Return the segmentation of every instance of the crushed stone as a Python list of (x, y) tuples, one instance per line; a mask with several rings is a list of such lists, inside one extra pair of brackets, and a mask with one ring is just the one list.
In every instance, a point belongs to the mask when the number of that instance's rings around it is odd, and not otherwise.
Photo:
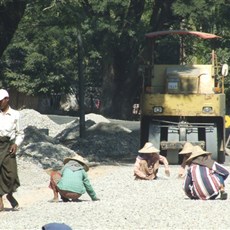
[(84, 137), (80, 137), (80, 122), (79, 118), (67, 123), (61, 124), (57, 124), (46, 115), (41, 114), (35, 110), (29, 109), (20, 110), (21, 122), (25, 135), (24, 140), (17, 153), (18, 157), (26, 161), (34, 162), (40, 167), (45, 169), (54, 167), (58, 164), (62, 163), (64, 158), (75, 155), (76, 153), (81, 155), (91, 163), (94, 164), (99, 162), (124, 161), (132, 159), (134, 160), (139, 146), (139, 131), (135, 130), (133, 131), (123, 125), (117, 123), (113, 123), (109, 120), (101, 115), (91, 113), (86, 115), (85, 116), (85, 133)]

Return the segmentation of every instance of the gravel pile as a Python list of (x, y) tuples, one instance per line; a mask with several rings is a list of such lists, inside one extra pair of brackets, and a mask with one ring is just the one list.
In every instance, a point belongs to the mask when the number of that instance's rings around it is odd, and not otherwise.
[(21, 125), (23, 129), (24, 129), (29, 126), (33, 126), (37, 128), (38, 129), (47, 129), (49, 130), (49, 134), (52, 138), (53, 137), (56, 135), (66, 127), (66, 124), (61, 125), (57, 124), (50, 119), (47, 115), (43, 115), (36, 111), (31, 109), (24, 109), (20, 111), (21, 121)]
[(25, 161), (33, 162), (45, 169), (51, 167), (55, 167), (55, 165), (60, 165), (65, 157), (73, 156), (76, 153), (80, 154), (89, 161), (89, 164), (98, 164), (102, 162), (104, 163), (114, 161), (126, 161), (135, 158), (135, 156), (139, 146), (139, 131), (132, 131), (125, 127), (115, 123), (112, 123), (107, 119), (100, 115), (94, 114), (87, 114), (85, 118), (85, 138), (80, 138), (79, 128), (80, 130), (79, 119), (77, 119), (68, 123), (60, 125), (54, 122), (47, 116), (30, 109), (25, 109), (19, 112), (21, 113), (22, 126), (24, 130), (25, 136), (24, 140), (18, 152), (18, 157), (23, 159)]

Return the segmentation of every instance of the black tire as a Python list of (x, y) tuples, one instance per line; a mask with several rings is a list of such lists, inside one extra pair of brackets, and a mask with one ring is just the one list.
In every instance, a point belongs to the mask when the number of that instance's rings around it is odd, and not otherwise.
[(143, 116), (142, 118), (141, 116), (140, 129), (140, 147), (141, 149), (144, 145), (149, 139), (149, 127), (150, 121), (149, 117), (145, 116)]

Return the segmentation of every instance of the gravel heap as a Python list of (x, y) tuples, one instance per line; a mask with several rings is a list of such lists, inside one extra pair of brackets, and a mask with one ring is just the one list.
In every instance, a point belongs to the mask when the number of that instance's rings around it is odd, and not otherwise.
[(92, 164), (103, 162), (104, 163), (114, 161), (127, 161), (135, 158), (139, 145), (139, 131), (132, 131), (125, 127), (115, 123), (112, 123), (107, 119), (100, 115), (94, 114), (87, 114), (85, 117), (86, 120), (85, 125), (85, 136), (80, 138), (79, 128), (80, 130), (79, 119), (73, 121), (65, 124), (60, 125), (52, 121), (47, 115), (43, 115), (31, 109), (25, 109), (20, 111), (21, 115), (21, 121), (25, 136), (24, 140), (18, 151), (18, 157), (26, 161), (33, 162), (45, 169), (51, 167), (55, 167), (62, 164), (63, 159), (66, 157), (72, 156), (76, 153), (81, 155)]

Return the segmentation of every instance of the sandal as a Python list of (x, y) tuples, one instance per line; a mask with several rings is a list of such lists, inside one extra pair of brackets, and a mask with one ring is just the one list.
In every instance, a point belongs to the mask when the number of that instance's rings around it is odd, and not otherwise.
[(70, 202), (70, 200), (69, 199), (62, 196), (61, 195), (61, 200), (62, 198), (63, 202)]
[(227, 200), (227, 193), (225, 191), (221, 191), (220, 194), (220, 199), (223, 200)]

